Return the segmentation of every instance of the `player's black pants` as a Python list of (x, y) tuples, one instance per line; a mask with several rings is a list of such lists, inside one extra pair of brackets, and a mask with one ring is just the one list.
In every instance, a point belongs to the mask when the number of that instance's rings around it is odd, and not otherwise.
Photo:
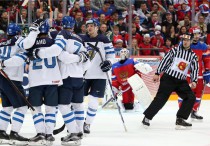
[(170, 94), (175, 91), (183, 100), (183, 102), (180, 108), (177, 113), (177, 117), (181, 118), (186, 119), (188, 118), (190, 114), (196, 98), (194, 94), (189, 86), (188, 82), (185, 80), (180, 80), (173, 77), (169, 75), (165, 74), (164, 74), (160, 80), (160, 85), (157, 93), (156, 96), (150, 105), (145, 111), (144, 113), (145, 117), (151, 120), (165, 104), (169, 98)]

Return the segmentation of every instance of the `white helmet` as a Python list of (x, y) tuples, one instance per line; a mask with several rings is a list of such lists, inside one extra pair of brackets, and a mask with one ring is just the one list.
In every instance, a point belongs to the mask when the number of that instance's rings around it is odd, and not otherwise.
[(123, 48), (122, 50), (121, 48), (120, 55), (121, 60), (125, 60), (125, 59), (129, 58), (129, 50), (125, 48)]

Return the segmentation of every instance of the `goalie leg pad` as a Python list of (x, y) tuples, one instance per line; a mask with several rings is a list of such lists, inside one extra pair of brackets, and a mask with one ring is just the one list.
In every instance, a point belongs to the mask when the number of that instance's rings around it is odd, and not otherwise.
[(128, 77), (128, 82), (132, 88), (134, 90), (132, 90), (135, 95), (137, 99), (143, 107), (147, 107), (151, 102), (152, 101), (152, 97), (147, 87), (144, 82), (139, 76), (140, 75), (135, 74), (134, 75), (129, 78)]

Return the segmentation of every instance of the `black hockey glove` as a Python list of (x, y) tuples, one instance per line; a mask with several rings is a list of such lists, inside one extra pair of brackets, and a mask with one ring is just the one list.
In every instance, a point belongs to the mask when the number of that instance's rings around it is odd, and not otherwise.
[(40, 59), (39, 55), (38, 57), (38, 51), (39, 53), (40, 49), (31, 49), (27, 52), (26, 53), (27, 57), (28, 55), (29, 60), (33, 60)]
[(103, 71), (104, 72), (108, 72), (112, 67), (112, 65), (110, 61), (108, 60), (106, 60), (100, 64), (102, 72)]
[(29, 31), (38, 31), (40, 26), (44, 23), (45, 20), (43, 19), (39, 19), (35, 20), (32, 24), (33, 25), (29, 27)]
[(78, 54), (80, 58), (79, 62), (82, 63), (83, 63), (87, 62), (89, 58), (89, 54), (87, 52), (81, 51), (83, 52), (79, 52)]

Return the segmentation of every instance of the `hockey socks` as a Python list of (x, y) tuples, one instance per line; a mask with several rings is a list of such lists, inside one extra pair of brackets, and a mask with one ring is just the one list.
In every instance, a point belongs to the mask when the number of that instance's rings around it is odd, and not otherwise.
[(79, 129), (79, 132), (82, 132), (83, 131), (84, 119), (84, 104), (82, 103), (72, 103), (72, 104), (74, 111), (75, 119)]
[(52, 134), (54, 129), (54, 127), (56, 120), (56, 114), (55, 116), (56, 111), (56, 107), (54, 106), (49, 106), (45, 105), (45, 112), (46, 110), (45, 119), (45, 128), (46, 126), (45, 134)]
[(37, 133), (45, 133), (45, 128), (44, 119), (44, 115), (43, 115), (41, 110), (41, 106), (37, 106), (39, 107), (34, 107), (36, 112), (32, 112), (34, 124), (35, 128)]
[(26, 112), (27, 112), (28, 108), (27, 106), (24, 106), (22, 107), (17, 108), (17, 109), (14, 113), (13, 117), (12, 118), (12, 126), (11, 130), (17, 132), (18, 134), (22, 126)]
[(92, 124), (93, 121), (96, 115), (96, 114), (98, 107), (98, 97), (94, 97), (91, 95), (88, 96), (89, 99), (87, 112), (86, 119), (85, 123), (88, 124)]
[(58, 107), (63, 117), (64, 121), (65, 124), (70, 134), (71, 133), (77, 133), (79, 132), (76, 122), (74, 113), (69, 107), (69, 105), (59, 105)]
[(0, 123), (1, 127), (0, 125), (0, 130), (5, 131), (6, 131), (10, 122), (11, 114), (13, 110), (13, 107), (3, 107), (3, 110), (0, 111)]

